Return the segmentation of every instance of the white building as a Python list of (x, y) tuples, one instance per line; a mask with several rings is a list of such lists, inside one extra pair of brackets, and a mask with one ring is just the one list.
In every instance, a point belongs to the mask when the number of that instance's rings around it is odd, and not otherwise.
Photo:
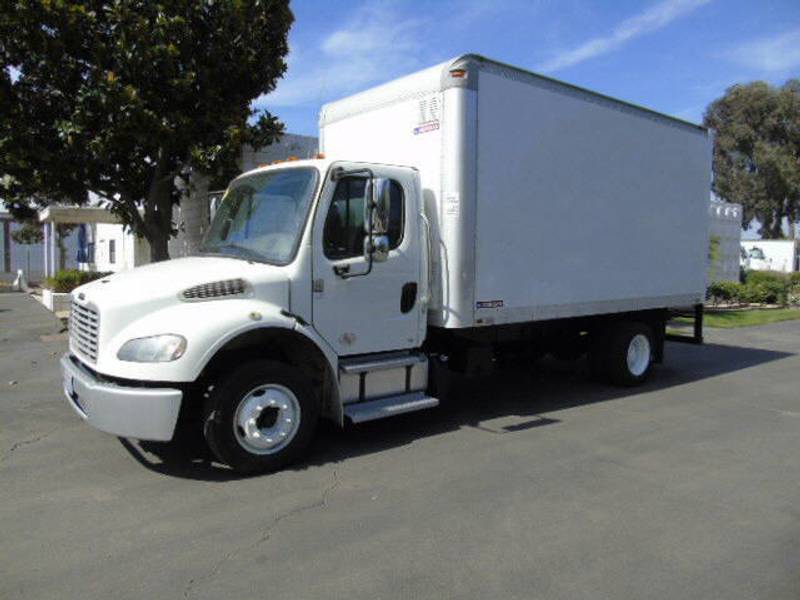
[[(40, 282), (45, 275), (45, 240), (32, 244), (20, 244), (13, 240), (13, 233), (23, 227), (3, 208), (0, 202), (0, 281), (14, 281), (18, 270), (22, 270), (25, 274), (27, 280), (33, 282)], [(58, 268), (78, 268), (78, 251), (79, 247), (77, 230), (73, 230), (63, 236), (57, 236), (51, 246), (52, 258)], [(63, 257), (58, 241), (58, 237), (62, 237)]]
[(709, 208), (710, 219), (709, 232), (709, 282), (726, 280), (733, 281), (739, 281), (740, 259), (740, 246), (742, 231), (742, 219), (743, 213), (741, 205), (725, 202), (712, 197)]
[(788, 273), (800, 271), (800, 241), (796, 240), (743, 240), (741, 244), (741, 256), (745, 267), (752, 270), (776, 271)]

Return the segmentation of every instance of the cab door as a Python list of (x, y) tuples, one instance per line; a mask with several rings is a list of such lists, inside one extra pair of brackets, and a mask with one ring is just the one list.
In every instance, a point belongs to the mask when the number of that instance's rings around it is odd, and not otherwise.
[(421, 258), (416, 171), (405, 168), (369, 165), (374, 177), (386, 180), (381, 187), (384, 193), (389, 195), (388, 225), (389, 250), (385, 262), (374, 261), (368, 274), (369, 262), (364, 255), (365, 226), (364, 221), (364, 206), (369, 187), (363, 163), (337, 163), (334, 167), (342, 167), (343, 175), (335, 181), (327, 177), (315, 217), (313, 235), (313, 326), (340, 356), (406, 349), (418, 347), (422, 341), (420, 297)]

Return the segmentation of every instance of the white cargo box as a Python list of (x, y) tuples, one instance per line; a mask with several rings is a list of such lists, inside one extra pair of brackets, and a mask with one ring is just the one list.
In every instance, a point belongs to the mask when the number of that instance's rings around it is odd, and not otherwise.
[(471, 54), (324, 106), (320, 116), (321, 149), (328, 157), (412, 166), (419, 169), (427, 213), (435, 236), (433, 296), (428, 323), (449, 328), (470, 327), (695, 304), (703, 300), (708, 239), (708, 205), (711, 165), (710, 137), (705, 128)]

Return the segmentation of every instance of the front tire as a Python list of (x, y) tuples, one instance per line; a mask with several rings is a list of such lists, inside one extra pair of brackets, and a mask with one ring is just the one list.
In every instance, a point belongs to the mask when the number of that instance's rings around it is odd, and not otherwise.
[(319, 404), (301, 373), (293, 366), (275, 361), (257, 360), (242, 365), (215, 384), (204, 406), (204, 435), (209, 448), (219, 461), (242, 473), (268, 472), (277, 470), (301, 458), (311, 441), (319, 416)]

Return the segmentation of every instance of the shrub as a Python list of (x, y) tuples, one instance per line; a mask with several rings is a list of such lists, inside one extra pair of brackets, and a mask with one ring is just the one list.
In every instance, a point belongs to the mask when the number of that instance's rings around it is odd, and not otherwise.
[(784, 273), (776, 271), (757, 271), (748, 271), (746, 277), (745, 284), (756, 284), (770, 282), (778, 282), (786, 285), (789, 281), (788, 275)]
[(57, 293), (69, 293), (77, 287), (91, 281), (105, 277), (112, 273), (104, 272), (95, 272), (81, 271), (72, 269), (58, 271), (53, 277), (46, 278), (43, 286)]
[(739, 282), (723, 280), (711, 283), (708, 288), (707, 293), (708, 298), (715, 304), (721, 302), (734, 303), (739, 301), (742, 293), (743, 287)]
[(770, 291), (764, 283), (748, 283), (743, 288), (741, 296), (741, 301), (745, 303), (760, 304), (767, 303), (770, 296)]
[(785, 305), (787, 298), (789, 284), (788, 286), (788, 281), (765, 281), (761, 284), (767, 292), (767, 297), (765, 303)]
[(776, 304), (786, 304), (789, 287), (791, 286), (791, 280), (789, 275), (781, 272), (767, 271), (751, 271), (747, 273), (746, 282), (746, 286), (758, 286), (761, 291), (756, 295), (764, 295), (766, 299), (762, 302)]
[(791, 286), (800, 285), (800, 272), (794, 272), (789, 275), (789, 281)]
[(798, 283), (791, 285), (787, 292), (787, 303), (793, 306), (800, 306), (800, 278), (798, 278)]

